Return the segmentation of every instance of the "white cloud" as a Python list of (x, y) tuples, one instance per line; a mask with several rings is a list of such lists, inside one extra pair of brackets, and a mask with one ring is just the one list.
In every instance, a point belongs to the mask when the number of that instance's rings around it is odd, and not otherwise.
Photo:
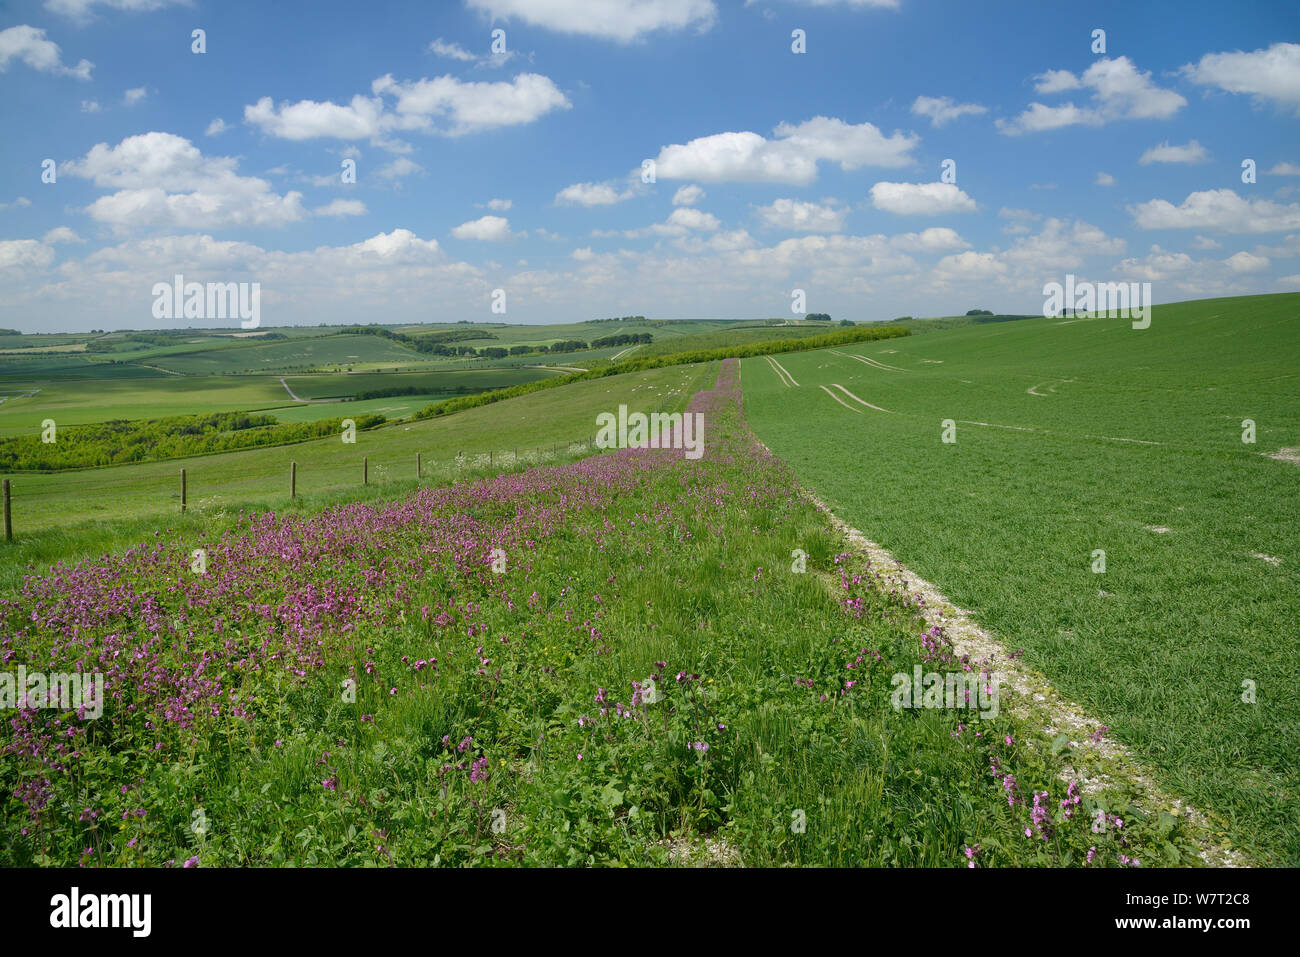
[(466, 50), (457, 43), (445, 41), (440, 37), (430, 43), (429, 48), (436, 55), (453, 59), (463, 62), (473, 62), (478, 59), (477, 55)]
[(657, 31), (671, 31), (694, 28), (702, 32), (708, 30), (716, 20), (717, 10), (712, 0), (542, 0), (466, 0), (469, 6), (484, 12), (494, 20), (516, 17), (528, 24), (558, 32), (575, 34), (627, 43)]
[(1019, 208), (1001, 207), (998, 213), (999, 217), (1015, 220), (1028, 221), (1036, 221), (1042, 219), (1042, 215), (1026, 209)]
[[(422, 171), (423, 167), (408, 158), (404, 157), (398, 157), (375, 170), (375, 177), (386, 180), (395, 180)], [(332, 175), (329, 179), (335, 179)]]
[[(307, 100), (277, 105), (267, 96), (244, 108), (245, 121), (278, 138), (296, 140), (319, 138), (368, 139), (393, 152), (409, 152), (409, 147), (385, 137), (391, 131), (412, 130), (441, 133), (453, 137), (495, 128), (530, 123), (555, 110), (572, 108), (570, 102), (548, 77), (527, 73), (517, 75), (512, 81), (466, 82), (449, 75), (411, 82), (397, 81), (389, 74), (372, 81), (372, 96), (355, 95), (347, 105)], [(391, 110), (386, 106), (383, 96), (396, 98)]]
[(11, 205), (18, 207), (29, 207), (33, 204), (26, 197), (20, 196), (12, 204), (6, 203), (0, 203), (0, 211), (7, 209)]
[(1111, 186), (1115, 184), (1115, 178), (1111, 175), (1103, 171), (1099, 171), (1094, 181), (1095, 185), (1106, 186)]
[(557, 205), (577, 205), (589, 207), (612, 205), (632, 198), (635, 194), (631, 189), (620, 190), (616, 185), (608, 182), (603, 183), (587, 182), (573, 184), (563, 189), (556, 194), (554, 201)]
[(514, 125), (530, 123), (553, 111), (571, 108), (571, 103), (549, 78), (538, 74), (522, 73), (510, 81), (484, 82), (465, 82), (450, 76), (405, 83), (394, 81), (390, 75), (377, 79), (372, 85), (372, 93), (396, 95), (394, 124), (399, 128), (426, 128), (434, 116), (447, 118), (451, 124), (440, 132), (453, 136)]
[(74, 67), (65, 67), (62, 62), (60, 46), (45, 38), (45, 30), (25, 25), (19, 25), (0, 31), (0, 73), (7, 71), (11, 60), (17, 59), (33, 69), (58, 75), (72, 76), (84, 80), (89, 80), (93, 65), (90, 61), (83, 59)]
[(82, 113), (97, 113), (101, 112), (101, 107), (98, 101), (92, 99), (90, 100), (82, 100), (80, 106)]
[(965, 115), (980, 115), (988, 112), (986, 107), (974, 103), (960, 104), (948, 97), (938, 97), (918, 96), (911, 106), (911, 113), (929, 117), (933, 127), (940, 127)]
[(336, 199), (324, 206), (318, 207), (313, 210), (314, 214), (320, 216), (348, 216), (363, 215), (367, 212), (367, 208), (362, 201), (351, 199)]
[(996, 124), (1001, 133), (1011, 135), (1055, 129), (1073, 125), (1100, 126), (1117, 119), (1162, 119), (1171, 117), (1186, 104), (1185, 98), (1173, 91), (1160, 88), (1151, 82), (1151, 73), (1139, 71), (1126, 56), (1113, 59), (1105, 58), (1095, 62), (1078, 77), (1064, 70), (1055, 70), (1038, 76), (1037, 91), (1042, 94), (1077, 88), (1091, 90), (1092, 105), (1080, 107), (1071, 102), (1058, 106), (1049, 106), (1035, 102), (1013, 120), (999, 119)]
[(100, 6), (114, 10), (130, 12), (152, 12), (170, 6), (191, 6), (191, 0), (45, 0), (45, 8), (53, 13), (84, 22), (92, 17), (96, 6)]
[(478, 219), (461, 224), (450, 231), (455, 238), (489, 241), (502, 241), (510, 239), (513, 235), (510, 230), (508, 219), (497, 216), (488, 215)]
[(1008, 270), (1006, 264), (998, 260), (995, 254), (967, 251), (944, 257), (935, 265), (934, 277), (941, 282), (983, 280), (1004, 276)]
[(1049, 70), (1044, 73), (1036, 76), (1035, 92), (1042, 96), (1070, 90), (1081, 89), (1084, 85), (1073, 73), (1067, 70)]
[(0, 270), (11, 269), (37, 269), (47, 267), (54, 259), (54, 251), (50, 246), (37, 241), (29, 240), (0, 240)]
[(46, 244), (51, 245), (62, 242), (71, 243), (83, 243), (86, 241), (78, 236), (77, 233), (68, 227), (57, 227), (48, 231), (42, 238), (42, 242)]
[(1192, 192), (1178, 207), (1161, 198), (1129, 207), (1137, 225), (1145, 229), (1173, 229), (1194, 228), (1237, 234), (1270, 232), (1300, 228), (1300, 204), (1282, 204), (1262, 199), (1246, 200), (1229, 188)]
[(967, 248), (969, 244), (954, 230), (948, 227), (930, 227), (918, 233), (909, 233), (896, 235), (891, 240), (891, 245), (898, 249), (919, 252), (937, 252)]
[(775, 182), (806, 186), (816, 179), (818, 161), (838, 162), (845, 171), (867, 166), (898, 167), (912, 163), (910, 152), (919, 141), (918, 137), (897, 132), (887, 138), (869, 121), (854, 126), (838, 119), (819, 116), (797, 125), (782, 123), (774, 131), (775, 139), (769, 140), (753, 132), (726, 132), (698, 138), (687, 143), (665, 146), (656, 160), (658, 178), (693, 179), (705, 182)]
[(222, 226), (279, 226), (304, 217), (300, 193), (275, 194), (266, 180), (236, 174), (237, 159), (225, 157), (206, 157), (188, 140), (170, 133), (152, 132), (126, 138), (114, 148), (100, 142), (81, 159), (63, 163), (60, 172), (92, 180), (96, 186), (119, 190), (94, 201), (86, 210), (93, 219), (120, 228), (144, 226), (175, 226), (183, 228), (216, 228)]
[(216, 136), (228, 130), (229, 128), (222, 118), (215, 118), (209, 124), (205, 131), (205, 136)]
[(494, 198), (487, 203), (488, 207), (494, 210), (501, 211), (509, 210), (513, 205), (512, 200), (508, 199)]
[(781, 198), (766, 206), (757, 207), (755, 211), (763, 226), (788, 231), (832, 233), (842, 231), (848, 209), (785, 198)]
[(672, 204), (676, 206), (694, 206), (707, 195), (701, 186), (690, 184), (681, 187), (676, 191), (672, 199)]
[(1146, 150), (1139, 159), (1139, 165), (1148, 165), (1152, 163), (1193, 164), (1208, 161), (1208, 151), (1195, 138), (1184, 145), (1180, 146), (1172, 146), (1166, 141), (1159, 145)]
[(1227, 92), (1252, 95), (1257, 102), (1269, 101), (1295, 111), (1300, 111), (1300, 44), (1281, 42), (1250, 53), (1240, 52), (1205, 54), (1198, 63), (1185, 65), (1179, 72), (1195, 84), (1217, 87)]
[(1300, 176), (1300, 165), (1288, 162), (1279, 162), (1270, 169), (1266, 171), (1266, 175)]
[(1222, 244), (1211, 238), (1198, 235), (1192, 240), (1190, 244), (1194, 249), (1203, 250), (1212, 250), (1222, 248)]
[(148, 92), (146, 87), (137, 87), (125, 91), (123, 101), (125, 105), (133, 105), (140, 102), (146, 98)]
[(934, 182), (921, 184), (880, 182), (871, 187), (870, 194), (875, 208), (901, 215), (936, 215), (975, 211), (977, 207), (974, 201), (954, 184)]
[(499, 68), (503, 66), (519, 54), (513, 49), (479, 55), (473, 53), (453, 42), (448, 42), (438, 38), (429, 45), (429, 50), (436, 55), (464, 62), (474, 63), (478, 68), (487, 67)]
[(1234, 273), (1240, 274), (1261, 272), (1267, 269), (1271, 261), (1266, 257), (1253, 254), (1245, 251), (1241, 251), (1227, 258), (1224, 262)]

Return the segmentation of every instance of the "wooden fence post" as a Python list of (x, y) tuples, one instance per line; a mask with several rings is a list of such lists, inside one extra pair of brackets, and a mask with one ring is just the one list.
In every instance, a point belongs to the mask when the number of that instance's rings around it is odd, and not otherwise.
[(6, 479), (3, 482), (3, 519), (5, 538), (7, 540), (11, 540), (12, 536), (10, 486), (10, 480)]
[(291, 462), (291, 480), (290, 484), (291, 494), (291, 499), (296, 498), (296, 461)]
[(181, 511), (183, 514), (186, 510), (187, 488), (186, 475), (186, 471), (183, 467), (181, 470)]
[(368, 485), (368, 456), (363, 456), (363, 485)]
[(417, 472), (417, 481), (421, 478), (422, 474), (421, 463), (421, 453), (417, 452), (416, 458)]

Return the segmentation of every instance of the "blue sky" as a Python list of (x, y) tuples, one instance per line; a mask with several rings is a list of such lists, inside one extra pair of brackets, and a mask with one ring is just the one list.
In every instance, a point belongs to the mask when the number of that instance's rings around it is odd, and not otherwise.
[[(934, 0), (518, 0), (274, 3), (155, 0), (23, 0), (0, 10), (0, 325), (34, 331), (169, 327), (152, 315), (153, 284), (172, 280), (260, 283), (263, 324), (501, 320), (531, 324), (633, 314), (664, 318), (790, 316), (793, 289), (805, 290), (808, 310), (861, 320), (990, 310), (1041, 312), (1044, 284), (1065, 278), (1151, 283), (1155, 302), (1300, 289), (1300, 11), (1280, 2), (969, 3)], [(205, 30), (206, 53), (193, 53), (192, 30)], [(496, 289), (505, 290), (505, 315), (490, 312)], [(1241, 181), (1245, 158), (1255, 160), (1256, 183)], [(44, 160), (55, 160), (56, 182), (41, 182)], [(803, 30), (807, 52), (793, 53), (792, 31)], [(347, 159), (356, 162), (356, 183), (341, 181)], [(955, 183), (941, 180), (943, 161), (955, 162)], [(1105, 52), (1094, 52), (1093, 30), (1105, 30)], [(654, 160), (654, 182), (643, 182), (642, 161)]]

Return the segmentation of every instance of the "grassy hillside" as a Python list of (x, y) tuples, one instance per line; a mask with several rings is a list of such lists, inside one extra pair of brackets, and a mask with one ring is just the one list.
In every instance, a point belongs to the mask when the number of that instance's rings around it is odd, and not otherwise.
[[(362, 483), (362, 456), (368, 456), (371, 483), (414, 479), (415, 454), (420, 451), (428, 478), (445, 480), (457, 474), (456, 455), (463, 452), (469, 459), (464, 468), (492, 452), (497, 468), (512, 464), (512, 453), (589, 439), (595, 433), (595, 416), (625, 403), (647, 411), (680, 408), (709, 369), (708, 365), (673, 367), (612, 377), (517, 398), (435, 420), (398, 424), (356, 434), (356, 444), (344, 444), (340, 437), (278, 447), (143, 464), (51, 474), (12, 474), (14, 528), (17, 537), (52, 529), (67, 529), (83, 521), (175, 516), (179, 511), (179, 469), (186, 468), (189, 504), (192, 509), (217, 510), (254, 506), (277, 508), (289, 502), (289, 463), (297, 461), (299, 496), (355, 488)], [(322, 404), (333, 417), (344, 413), (352, 404)]]
[[(797, 385), (790, 385), (762, 358), (743, 361), (746, 410), (761, 439), (842, 516), (977, 616), (1154, 767), (1168, 789), (1221, 815), (1233, 840), (1267, 862), (1300, 863), (1300, 774), (1292, 754), (1300, 733), (1300, 700), (1289, 692), (1300, 680), (1300, 663), (1287, 629), (1300, 614), (1300, 466), (1267, 455), (1300, 442), (1300, 295), (1208, 300), (1157, 307), (1146, 331), (1117, 319), (1038, 319), (970, 326), (892, 341), (779, 357)], [(1242, 443), (1245, 418), (1255, 422), (1255, 444)], [(944, 420), (956, 427), (954, 443), (943, 442)], [(1105, 572), (1096, 572), (1098, 551), (1105, 551)], [(1256, 703), (1242, 700), (1251, 681)]]

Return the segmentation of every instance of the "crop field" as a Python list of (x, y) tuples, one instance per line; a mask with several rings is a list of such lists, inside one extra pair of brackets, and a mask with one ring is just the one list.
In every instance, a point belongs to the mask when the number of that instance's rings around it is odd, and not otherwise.
[[(0, 605), (4, 647), (66, 669), (104, 674), (103, 713), (92, 726), (25, 709), (0, 730), (9, 757), (0, 766), (0, 861), (7, 865), (505, 865), (662, 864), (995, 866), (1032, 864), (1113, 867), (1194, 860), (1199, 835), (1170, 815), (1135, 816), (1122, 790), (1083, 794), (1060, 755), (1025, 738), (1011, 717), (982, 711), (961, 722), (944, 709), (893, 707), (890, 678), (922, 666), (970, 667), (976, 685), (995, 663), (958, 660), (941, 628), (925, 630), (910, 597), (888, 592), (799, 493), (784, 465), (757, 447), (741, 418), (735, 359), (687, 407), (705, 418), (712, 439), (700, 460), (673, 449), (630, 450), (377, 500), (334, 504), (317, 513), (252, 513), (164, 530), (149, 544), (28, 575)], [(643, 380), (637, 389), (699, 384), (700, 365), (689, 378)], [(790, 566), (791, 545), (806, 551), (806, 568)]]
[(158, 358), (154, 363), (169, 371), (189, 375), (202, 375), (271, 372), (317, 368), (353, 368), (400, 367), (420, 362), (423, 357), (400, 344), (378, 336), (337, 336), (269, 342), (176, 354)]
[(472, 370), (400, 373), (341, 373), (304, 376), (286, 376), (285, 380), (295, 395), (308, 399), (334, 398), (353, 395), (367, 391), (391, 388), (416, 388), (433, 393), (475, 391), (487, 391), (551, 377), (554, 373), (536, 369), (504, 369), (493, 367)]
[[(150, 378), (75, 379), (37, 380), (30, 388), (30, 394), (9, 398), (0, 404), (0, 435), (34, 434), (40, 431), (42, 420), (53, 418), (58, 426), (77, 425), (121, 419), (148, 419), (190, 411), (253, 411), (285, 405), (288, 395), (277, 378), (268, 376), (232, 377), (176, 377), (159, 374)], [(2, 382), (0, 388), (22, 388)]]
[(1213, 815), (1233, 843), (1263, 863), (1300, 863), (1300, 771), (1293, 754), (1300, 727), (1300, 665), (1290, 627), (1300, 610), (1300, 295), (1205, 300), (1155, 308), (1149, 329), (1133, 329), (1127, 320), (1074, 317), (974, 325), (838, 349), (742, 361), (745, 410), (760, 439), (841, 518), (881, 545), (1001, 638), (1153, 769), (1160, 784)]

